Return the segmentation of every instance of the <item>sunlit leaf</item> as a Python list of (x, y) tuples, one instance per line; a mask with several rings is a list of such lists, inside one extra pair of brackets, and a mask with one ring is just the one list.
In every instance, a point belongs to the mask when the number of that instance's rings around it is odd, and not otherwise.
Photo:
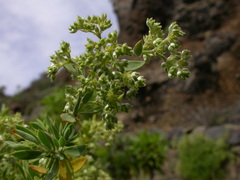
[(72, 123), (76, 121), (74, 117), (74, 116), (71, 115), (67, 113), (63, 113), (65, 114), (61, 114), (60, 116), (62, 120), (63, 121), (67, 122), (71, 122)]
[(128, 61), (128, 66), (124, 68), (126, 71), (131, 71), (136, 70), (142, 67), (145, 63), (144, 61)]
[(82, 169), (84, 165), (86, 162), (87, 158), (85, 157), (82, 157), (78, 158), (72, 161), (71, 162), (73, 169), (74, 172), (76, 172)]
[(40, 166), (30, 165), (29, 168), (34, 171), (41, 174), (46, 174), (47, 173), (47, 169), (43, 167)]
[(74, 178), (73, 176), (74, 172), (73, 174), (73, 169), (71, 164), (69, 160), (67, 159), (63, 159), (65, 160), (60, 161), (59, 166), (60, 164), (59, 169), (59, 180), (73, 180)]

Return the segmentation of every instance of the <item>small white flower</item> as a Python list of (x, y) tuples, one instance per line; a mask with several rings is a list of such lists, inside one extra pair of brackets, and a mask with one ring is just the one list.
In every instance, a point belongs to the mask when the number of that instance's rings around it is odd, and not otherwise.
[(135, 77), (139, 74), (136, 72), (132, 72), (131, 75), (131, 77)]
[(139, 81), (140, 81), (144, 80), (143, 76), (140, 76), (136, 79)]
[(40, 164), (45, 164), (46, 160), (45, 158), (41, 158), (39, 161)]

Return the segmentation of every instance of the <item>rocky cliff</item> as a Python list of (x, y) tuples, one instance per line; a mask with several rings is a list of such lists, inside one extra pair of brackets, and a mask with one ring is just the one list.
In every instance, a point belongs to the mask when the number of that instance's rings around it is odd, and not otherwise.
[(119, 116), (125, 123), (129, 127), (159, 128), (170, 129), (177, 126), (186, 129), (190, 129), (196, 126), (201, 125), (209, 126), (230, 123), (236, 124), (240, 123), (240, 113), (238, 110), (240, 107), (240, 40), (240, 1), (236, 0), (203, 0), (199, 1), (195, 0), (113, 0), (113, 5), (118, 18), (120, 29), (119, 42), (128, 42), (129, 45), (133, 45), (147, 33), (147, 28), (145, 24), (146, 18), (152, 17), (161, 23), (165, 29), (173, 20), (178, 23), (186, 34), (181, 40), (182, 48), (191, 50), (192, 56), (190, 61), (191, 76), (187, 81), (175, 80), (169, 80), (162, 71), (160, 66), (161, 62), (158, 59), (154, 60), (139, 71), (147, 78), (147, 86), (141, 90), (136, 100), (132, 101), (134, 107), (130, 115), (123, 114)]

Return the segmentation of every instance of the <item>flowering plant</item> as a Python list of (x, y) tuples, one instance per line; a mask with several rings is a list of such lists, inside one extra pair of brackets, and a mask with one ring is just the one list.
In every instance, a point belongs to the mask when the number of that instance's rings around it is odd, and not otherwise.
[[(120, 112), (129, 112), (131, 107), (130, 104), (121, 102), (123, 98), (134, 98), (140, 87), (145, 86), (145, 78), (135, 71), (147, 63), (153, 58), (160, 57), (162, 61), (162, 67), (167, 74), (169, 78), (177, 78), (186, 79), (189, 75), (187, 60), (191, 57), (189, 50), (177, 51), (180, 45), (178, 39), (184, 35), (180, 28), (175, 22), (170, 25), (166, 36), (162, 29), (161, 25), (151, 18), (147, 19), (146, 23), (149, 29), (149, 33), (143, 37), (143, 39), (137, 42), (133, 48), (125, 44), (119, 44), (117, 40), (117, 31), (110, 32), (107, 37), (103, 37), (102, 33), (107, 29), (111, 27), (111, 22), (107, 18), (106, 14), (84, 18), (78, 17), (76, 22), (71, 25), (69, 29), (71, 33), (75, 33), (79, 31), (91, 33), (97, 37), (98, 41), (87, 39), (88, 43), (85, 45), (86, 51), (82, 54), (72, 58), (70, 44), (66, 42), (62, 42), (59, 49), (51, 57), (52, 64), (47, 71), (48, 75), (51, 80), (55, 79), (58, 71), (63, 67), (70, 73), (75, 83), (74, 85), (67, 85), (65, 91), (65, 98), (66, 104), (62, 114), (57, 118), (53, 119), (47, 116), (42, 119), (38, 119), (32, 122), (28, 125), (17, 125), (15, 129), (10, 132), (22, 141), (17, 142), (7, 142), (14, 150), (11, 156), (21, 160), (28, 160), (30, 169), (40, 174), (39, 177), (47, 180), (54, 179), (57, 175), (60, 180), (70, 179), (74, 179), (74, 173), (82, 169), (86, 161), (84, 154), (87, 148), (87, 144), (78, 144), (77, 138), (82, 135), (77, 127), (82, 128), (84, 117), (102, 119), (104, 125), (107, 130), (113, 129), (117, 121), (116, 115)], [(138, 61), (123, 59), (126, 56), (130, 57), (137, 56), (142, 57), (143, 61)], [(24, 177), (28, 179), (32, 178), (37, 174), (29, 173)]]

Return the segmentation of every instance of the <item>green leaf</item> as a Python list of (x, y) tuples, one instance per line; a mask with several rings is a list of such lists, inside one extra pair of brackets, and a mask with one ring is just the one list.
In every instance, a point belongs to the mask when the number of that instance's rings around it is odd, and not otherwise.
[(78, 73), (74, 67), (73, 68), (72, 64), (68, 63), (70, 64), (65, 64), (64, 66), (68, 72), (70, 72), (72, 75), (77, 76), (78, 74)]
[(94, 90), (88, 90), (83, 96), (83, 97), (79, 95), (78, 98), (78, 99), (75, 105), (73, 113), (74, 117), (76, 117), (79, 112), (84, 106), (86, 104), (90, 101), (88, 100), (91, 100), (92, 96), (93, 98), (96, 96), (93, 96), (94, 92)]
[(34, 129), (39, 130), (45, 130), (36, 122), (30, 122), (30, 124)]
[(80, 109), (79, 113), (84, 114), (94, 114), (100, 112), (102, 109), (95, 103), (90, 102), (88, 103)]
[(54, 143), (51, 138), (50, 135), (49, 135), (46, 133), (40, 130), (38, 132), (38, 136), (42, 144), (46, 147), (51, 150), (54, 150), (55, 148)]
[(57, 130), (53, 124), (50, 124), (50, 128), (52, 132), (55, 136), (55, 138), (59, 139), (57, 138), (59, 138), (59, 134)]
[(38, 158), (42, 153), (41, 151), (25, 150), (21, 150), (23, 151), (17, 151), (11, 154), (15, 157), (15, 158), (23, 160), (27, 160), (34, 159)]
[(62, 131), (62, 127), (64, 123), (62, 122), (61, 118), (58, 118), (54, 120), (54, 124), (53, 125), (56, 130), (58, 134), (58, 137), (55, 138), (59, 139), (60, 135), (60, 134)]
[(59, 138), (59, 134), (53, 123), (53, 120), (48, 116), (47, 115), (46, 120), (50, 127), (50, 129), (52, 133), (53, 135), (54, 133), (55, 138), (59, 139), (57, 138)]
[(68, 124), (67, 126), (66, 124), (66, 128), (64, 128), (63, 132), (63, 136), (67, 142), (69, 139), (69, 137), (72, 132), (73, 130), (74, 132), (73, 125), (74, 124)]
[(36, 135), (30, 130), (28, 129), (30, 128), (26, 128), (22, 126), (17, 125), (16, 128), (18, 130), (22, 130), (20, 131), (26, 132), (26, 133), (31, 135), (37, 139)]
[(62, 120), (63, 121), (67, 122), (71, 122), (72, 123), (76, 121), (74, 116), (71, 115), (67, 113), (63, 113), (65, 114), (61, 114), (60, 116)]
[(47, 131), (47, 129), (46, 129), (44, 124), (40, 119), (36, 119), (36, 123), (41, 127), (43, 131)]
[(73, 146), (66, 148), (64, 152), (69, 155), (77, 157), (82, 155), (82, 152), (83, 154), (86, 149), (86, 146), (84, 145), (80, 145), (78, 146)]
[(59, 145), (60, 147), (64, 147), (66, 143), (66, 141), (64, 137), (62, 136), (61, 136), (58, 142), (59, 142)]
[(77, 101), (75, 105), (73, 113), (74, 117), (76, 117), (80, 108), (80, 106), (82, 97), (79, 93)]
[(74, 173), (82, 169), (84, 165), (85, 164), (87, 159), (85, 158), (87, 157), (81, 157), (76, 159), (72, 161), (71, 160), (71, 164), (73, 168)]
[(68, 137), (68, 141), (69, 139), (71, 141), (73, 138), (75, 133), (74, 126), (70, 126), (70, 132)]
[(25, 170), (24, 172), (23, 168), (19, 163), (18, 161), (15, 165), (16, 166), (16, 170), (17, 168), (19, 173), (20, 172), (19, 176), (21, 173), (22, 178), (25, 179), (26, 179)]
[(83, 97), (82, 99), (82, 103), (85, 104), (89, 101), (92, 96), (94, 91), (93, 90), (89, 90)]
[(135, 54), (135, 55), (140, 56), (142, 53), (143, 45), (143, 41), (141, 40), (139, 40), (135, 45), (133, 49)]
[(51, 180), (57, 175), (59, 168), (59, 161), (58, 160), (54, 160), (52, 164), (52, 165), (47, 173), (46, 178), (45, 176), (45, 180)]
[(59, 180), (72, 180), (74, 179), (73, 174), (74, 176), (73, 169), (71, 163), (69, 159), (66, 158), (64, 159), (63, 160), (59, 162)]
[(30, 148), (23, 145), (19, 143), (15, 143), (10, 141), (5, 141), (5, 143), (6, 143), (15, 150), (19, 151), (20, 150), (30, 150)]
[(28, 132), (17, 129), (16, 128), (16, 133), (20, 135), (23, 139), (33, 142), (37, 144), (39, 143), (37, 137), (35, 136), (36, 135), (32, 136), (32, 132), (30, 135)]
[(39, 166), (34, 165), (30, 165), (29, 168), (34, 171), (41, 174), (46, 174), (47, 170), (46, 168)]
[(142, 67), (145, 63), (144, 61), (128, 61), (128, 66), (124, 68), (126, 71), (131, 71), (136, 70)]
[(54, 144), (56, 148), (59, 148), (59, 144), (58, 140), (54, 137), (52, 137)]

